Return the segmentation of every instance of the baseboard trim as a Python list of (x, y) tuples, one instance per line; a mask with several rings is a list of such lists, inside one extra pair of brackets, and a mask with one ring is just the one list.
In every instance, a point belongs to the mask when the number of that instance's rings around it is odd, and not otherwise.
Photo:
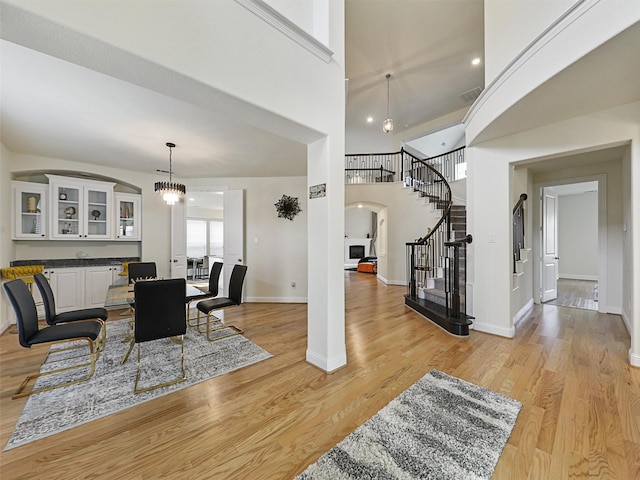
[(247, 297), (244, 301), (247, 303), (308, 303), (307, 297)]
[(606, 313), (611, 314), (622, 315), (622, 307), (606, 306)]
[(504, 337), (509, 338), (514, 338), (515, 334), (515, 327), (507, 328), (497, 327), (490, 324), (486, 324), (479, 322), (478, 323), (476, 319), (474, 322), (474, 330), (480, 332), (487, 333)]
[(629, 359), (631, 366), (640, 368), (640, 354), (633, 353), (630, 348), (629, 351)]
[(513, 319), (513, 323), (514, 327), (515, 328), (518, 324), (526, 315), (529, 311), (533, 308), (534, 304), (533, 298), (531, 298), (516, 314)]
[(566, 274), (562, 274), (558, 277), (562, 279), (573, 280), (581, 280), (594, 281), (598, 281), (598, 277), (597, 276), (587, 275), (576, 275)]
[(347, 364), (346, 352), (340, 356), (329, 359), (323, 356), (309, 350), (307, 350), (306, 355), (306, 361), (316, 367), (326, 372), (327, 373), (331, 373)]

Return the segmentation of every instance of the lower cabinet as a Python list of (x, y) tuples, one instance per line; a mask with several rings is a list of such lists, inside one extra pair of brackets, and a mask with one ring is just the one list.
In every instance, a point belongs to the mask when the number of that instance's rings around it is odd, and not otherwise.
[[(122, 266), (116, 265), (106, 266), (62, 268), (50, 268), (43, 272), (48, 279), (53, 291), (56, 305), (56, 312), (60, 313), (78, 309), (104, 306), (105, 299), (109, 286), (115, 283), (121, 283), (123, 278), (119, 275), (122, 271)], [(44, 311), (40, 306), (39, 293), (34, 292), (40, 315), (44, 316)]]
[(76, 268), (54, 268), (45, 270), (44, 274), (49, 280), (54, 296), (55, 301), (56, 313), (60, 313), (77, 309), (83, 308), (84, 300), (84, 267)]

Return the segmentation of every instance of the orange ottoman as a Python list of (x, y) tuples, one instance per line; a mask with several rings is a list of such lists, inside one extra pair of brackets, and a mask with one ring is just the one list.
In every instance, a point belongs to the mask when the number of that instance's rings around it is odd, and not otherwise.
[(371, 273), (376, 273), (377, 271), (377, 263), (369, 262), (362, 262), (357, 265), (357, 270), (358, 272)]

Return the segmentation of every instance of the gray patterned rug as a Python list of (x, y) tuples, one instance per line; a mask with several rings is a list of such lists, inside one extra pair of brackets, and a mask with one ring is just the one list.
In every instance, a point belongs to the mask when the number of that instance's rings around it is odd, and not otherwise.
[(521, 407), (520, 402), (448, 375), (436, 370), (432, 370), (304, 471), (296, 480), (429, 479), (489, 479), (514, 426)]
[[(136, 375), (137, 347), (133, 349), (130, 357), (124, 365), (120, 363), (128, 344), (121, 341), (131, 332), (128, 319), (107, 322), (107, 344), (97, 363), (94, 376), (85, 382), (34, 395), (29, 398), (6, 446), (5, 451), (34, 441), (184, 388), (271, 357), (269, 353), (240, 334), (214, 342), (207, 341), (204, 335), (196, 333), (193, 328), (188, 328), (185, 337), (186, 381), (137, 395), (132, 392)], [(168, 339), (142, 343), (140, 388), (146, 386), (181, 377), (180, 345)], [(69, 358), (78, 355), (78, 350), (52, 353), (40, 370), (59, 368), (87, 359)], [(86, 370), (83, 368), (55, 375), (38, 379), (37, 385), (42, 386), (52, 380), (58, 383), (65, 375), (64, 379), (76, 378), (86, 374)]]

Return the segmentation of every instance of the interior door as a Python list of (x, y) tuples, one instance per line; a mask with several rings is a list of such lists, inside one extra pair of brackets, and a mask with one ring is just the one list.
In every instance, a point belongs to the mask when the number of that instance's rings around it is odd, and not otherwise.
[[(244, 221), (243, 190), (226, 190), (223, 196), (223, 216), (224, 221), (223, 234), (224, 239), (223, 252), (223, 257), (224, 289), (227, 288), (232, 269), (234, 264), (244, 264)], [(226, 291), (222, 294), (226, 295)]]
[(172, 231), (170, 268), (171, 278), (186, 278), (187, 274), (186, 234), (186, 206), (184, 198), (182, 198), (171, 207), (171, 231)]
[(557, 298), (558, 260), (558, 244), (557, 231), (558, 233), (557, 213), (558, 199), (556, 191), (551, 187), (544, 187), (542, 193), (542, 250), (541, 301), (544, 302)]

